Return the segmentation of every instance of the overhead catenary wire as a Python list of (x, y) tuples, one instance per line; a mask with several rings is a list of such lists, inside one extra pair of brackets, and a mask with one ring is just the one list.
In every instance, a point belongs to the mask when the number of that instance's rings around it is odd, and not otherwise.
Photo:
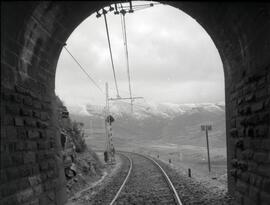
[(109, 34), (107, 22), (106, 14), (104, 11), (103, 13), (105, 24), (106, 30), (108, 43), (109, 47), (111, 61), (113, 72), (113, 73), (115, 84), (117, 95), (117, 97), (120, 97), (117, 83), (115, 71), (114, 64), (113, 60), (111, 47)]
[(72, 54), (67, 48), (65, 45), (64, 48), (76, 63), (79, 67), (85, 74), (96, 87), (103, 93), (104, 93), (102, 89), (100, 87), (91, 76), (90, 76), (79, 62)]
[(131, 102), (131, 106), (132, 108), (133, 101), (132, 97), (131, 84), (130, 74), (129, 63), (128, 48), (127, 39), (126, 29), (125, 14), (121, 14), (123, 15), (120, 15), (121, 19), (121, 23), (123, 36), (124, 45), (125, 49), (126, 59), (126, 63), (128, 79), (129, 87), (129, 91)]

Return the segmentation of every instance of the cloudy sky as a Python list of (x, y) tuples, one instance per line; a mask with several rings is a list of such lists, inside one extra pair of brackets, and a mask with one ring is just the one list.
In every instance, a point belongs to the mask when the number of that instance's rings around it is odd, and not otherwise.
[[(174, 8), (166, 5), (155, 5), (154, 7), (141, 10), (131, 14), (126, 15), (128, 46), (130, 65), (132, 93), (136, 96), (142, 96), (147, 101), (179, 103), (188, 103), (219, 102), (224, 101), (224, 76), (221, 59), (215, 46), (210, 37), (202, 27), (192, 18), (180, 10)], [(109, 93), (110, 97), (115, 97), (116, 95), (104, 21), (103, 17), (97, 19), (94, 14), (84, 21), (76, 28), (67, 41), (67, 47), (102, 89), (105, 90), (105, 82), (109, 82)], [(105, 104), (105, 98), (104, 94), (100, 92), (79, 68), (67, 52), (63, 49), (60, 57), (58, 63), (56, 75), (56, 93), (64, 101), (66, 105), (71, 106), (90, 104)], [(120, 16), (110, 13), (107, 16), (116, 73), (120, 94), (123, 97), (128, 97), (128, 85), (126, 69), (124, 47), (122, 35)]]

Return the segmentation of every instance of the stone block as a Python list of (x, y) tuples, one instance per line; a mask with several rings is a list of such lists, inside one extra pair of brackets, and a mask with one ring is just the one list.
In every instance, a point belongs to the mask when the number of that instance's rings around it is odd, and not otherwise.
[(12, 126), (6, 126), (6, 134), (8, 139), (16, 139), (17, 137), (17, 132), (16, 127)]
[(27, 139), (27, 130), (26, 132), (25, 128), (17, 128), (16, 132), (17, 130), (17, 135), (18, 139), (24, 140)]
[(52, 192), (50, 192), (47, 194), (48, 198), (52, 201), (54, 201), (55, 197), (55, 193), (51, 191)]
[(15, 147), (16, 151), (23, 151), (25, 148), (25, 143), (22, 141), (18, 141), (16, 144), (16, 149)]
[(15, 126), (24, 126), (24, 120), (23, 119), (19, 117), (16, 117), (15, 116), (14, 121)]
[(38, 118), (40, 118), (41, 117), (40, 112), (36, 111), (33, 111), (32, 113), (33, 117)]
[(29, 97), (24, 97), (23, 99), (23, 103), (28, 106), (32, 106), (33, 104), (32, 98), (28, 96)]
[(40, 184), (42, 182), (40, 176), (41, 175), (34, 175), (36, 176), (32, 176), (28, 177), (29, 182), (31, 186), (34, 186)]
[(268, 158), (268, 153), (264, 152), (259, 152), (255, 153), (253, 158), (256, 162), (260, 163), (265, 162), (267, 162)]
[(37, 125), (39, 128), (44, 129), (48, 127), (48, 123), (40, 121), (39, 122), (38, 120)]
[(248, 163), (246, 161), (240, 160), (242, 161), (238, 161), (238, 168), (242, 170), (242, 171), (246, 171), (248, 168)]
[(13, 96), (12, 94), (12, 101), (18, 104), (22, 103), (23, 99), (21, 95), (14, 94)]
[(30, 140), (31, 139), (36, 139), (40, 137), (40, 135), (38, 131), (34, 130), (29, 130), (28, 129), (27, 134)]
[(20, 173), (18, 169), (16, 168), (18, 167), (11, 167), (13, 168), (6, 169), (6, 172), (8, 180), (10, 180), (11, 181), (20, 177)]
[(39, 164), (36, 164), (31, 166), (33, 175), (41, 174), (40, 173), (40, 171)]
[(52, 159), (51, 158), (48, 162), (49, 168), (54, 168), (56, 166), (56, 162)]
[(26, 89), (20, 86), (15, 86), (15, 89), (17, 93), (23, 94), (27, 94), (28, 93)]
[(243, 149), (244, 148), (244, 144), (243, 139), (239, 139), (235, 142), (235, 146), (240, 149)]
[(14, 142), (9, 142), (6, 144), (8, 147), (8, 152), (11, 153), (12, 153), (16, 151), (16, 143)]
[(258, 102), (254, 104), (252, 104), (251, 108), (252, 112), (258, 112), (262, 110), (263, 110), (264, 106), (264, 103), (262, 102)]
[(235, 202), (233, 205), (242, 205), (243, 203), (243, 199), (244, 201), (242, 194), (241, 194), (237, 191), (236, 190), (234, 194)]
[(17, 185), (18, 183), (19, 190), (24, 190), (30, 187), (30, 186), (29, 182), (27, 178), (21, 178), (20, 180), (19, 178)]
[(0, 172), (0, 178), (1, 184), (3, 184), (7, 182), (8, 180), (7, 176), (6, 171), (5, 169), (1, 169)]
[(248, 171), (254, 172), (254, 170), (255, 172), (258, 166), (258, 164), (256, 162), (252, 161), (248, 161)]
[(27, 165), (25, 165), (19, 168), (21, 177), (27, 177), (31, 175), (32, 175), (32, 170), (31, 166)]
[(40, 118), (41, 120), (45, 121), (49, 119), (49, 117), (47, 113), (45, 112), (41, 112), (40, 115), (41, 113)]
[(39, 141), (37, 144), (39, 150), (43, 150), (47, 148), (47, 142), (45, 141)]
[(239, 105), (243, 104), (244, 100), (244, 98), (238, 98), (237, 103)]
[(30, 201), (23, 205), (41, 205), (39, 203), (39, 199), (37, 198), (35, 199), (34, 199)]
[(252, 112), (252, 108), (249, 106), (248, 105), (245, 109), (244, 114), (247, 115), (251, 114)]
[(42, 182), (46, 182), (47, 178), (48, 180), (47, 174), (43, 172), (43, 173), (40, 174), (40, 179), (41, 177)]
[(257, 204), (255, 200), (254, 202), (250, 197), (244, 196), (243, 199), (243, 203), (241, 204), (246, 205), (253, 205)]
[(251, 186), (249, 188), (249, 198), (254, 202), (256, 202), (253, 204), (258, 204), (259, 200), (259, 194), (260, 192), (258, 188)]
[(265, 150), (270, 151), (270, 140), (268, 136), (268, 139), (264, 139), (262, 140), (262, 144), (261, 149)]
[(260, 115), (260, 122), (263, 123), (269, 124), (270, 120), (270, 113), (264, 113)]
[(26, 126), (32, 127), (36, 127), (37, 125), (36, 121), (30, 118), (26, 118), (24, 121)]
[(48, 169), (49, 167), (48, 162), (44, 161), (46, 162), (41, 162), (40, 165), (40, 170), (43, 171)]
[(254, 153), (251, 149), (247, 149), (243, 151), (242, 154), (244, 160), (248, 160), (252, 159)]
[(247, 183), (249, 182), (249, 176), (250, 176), (248, 172), (243, 172), (240, 177), (241, 180)]
[(231, 128), (236, 128), (236, 119), (232, 119), (231, 122)]
[(270, 195), (270, 179), (268, 178), (264, 178), (262, 181), (262, 186), (263, 190), (269, 193)]
[(266, 95), (267, 97), (267, 89), (264, 89), (256, 91), (256, 99), (260, 99), (265, 97)]
[(11, 195), (15, 193), (17, 193), (15, 192), (19, 190), (19, 188), (17, 182), (18, 181), (14, 181), (12, 182), (4, 184), (6, 185), (2, 188), (1, 189), (1, 195), (4, 197), (10, 196)]
[(243, 182), (239, 180), (237, 180), (236, 187), (238, 191), (242, 194), (247, 194), (248, 192), (248, 188), (249, 188), (247, 183)]
[(270, 177), (270, 170), (269, 172), (270, 168), (270, 164), (261, 164), (258, 166), (257, 173), (259, 174), (266, 177)]
[(46, 131), (42, 130), (41, 132), (40, 130), (40, 137), (41, 139), (45, 139), (46, 137)]
[(247, 135), (250, 137), (254, 137), (254, 128), (253, 127), (249, 127), (247, 130)]
[(55, 172), (52, 170), (51, 170), (47, 172), (47, 177), (49, 178), (53, 178), (55, 176)]
[(245, 97), (245, 101), (248, 102), (253, 101), (255, 98), (255, 94), (252, 93), (250, 94)]
[(42, 107), (41, 103), (36, 101), (33, 103), (33, 107), (36, 109), (41, 109)]
[(42, 194), (43, 192), (43, 188), (41, 184), (40, 185), (34, 186), (33, 189), (35, 194), (38, 195)]
[(24, 154), (24, 160), (25, 164), (30, 163), (35, 163), (36, 159), (35, 157), (35, 153), (33, 152), (28, 152)]
[(28, 189), (22, 191), (16, 194), (18, 202), (21, 203), (27, 202), (34, 194), (34, 193), (32, 188), (28, 188)]
[(12, 115), (19, 115), (20, 113), (20, 108), (17, 106), (11, 104), (7, 104), (9, 105), (6, 105), (6, 112)]
[(270, 193), (264, 192), (260, 192), (260, 197), (261, 205), (269, 205), (270, 199)]
[(258, 115), (254, 115), (249, 117), (246, 119), (246, 125), (254, 125), (258, 124), (259, 120), (259, 116)]
[(13, 164), (18, 165), (16, 166), (23, 164), (24, 160), (23, 161), (23, 156), (21, 154), (15, 153), (17, 154), (12, 154), (11, 157)]
[(1, 168), (4, 168), (8, 167), (12, 165), (12, 160), (9, 154), (1, 153)]
[(8, 126), (13, 125), (14, 125), (15, 122), (13, 116), (9, 115), (4, 115), (6, 116), (2, 119), (0, 120), (3, 121), (3, 124)]
[(25, 142), (25, 149), (28, 151), (35, 151), (37, 148), (37, 142), (33, 141), (29, 141)]
[(230, 133), (232, 137), (238, 137), (238, 130), (235, 128), (234, 128), (230, 130)]
[(23, 108), (20, 109), (20, 114), (23, 116), (31, 116), (32, 112), (31, 110)]
[(255, 136), (258, 137), (266, 137), (269, 129), (268, 125), (258, 125), (260, 126), (256, 126), (255, 129)]
[(261, 78), (259, 81), (258, 79), (257, 85), (260, 89), (261, 88), (265, 86), (266, 78), (265, 77)]
[(44, 184), (44, 190), (47, 191), (52, 189), (53, 187), (53, 183), (50, 179), (50, 181), (47, 180)]

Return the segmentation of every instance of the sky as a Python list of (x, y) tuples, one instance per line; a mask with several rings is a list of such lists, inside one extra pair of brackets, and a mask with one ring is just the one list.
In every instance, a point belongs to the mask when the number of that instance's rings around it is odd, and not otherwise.
[[(160, 103), (187, 103), (224, 102), (224, 76), (222, 64), (218, 51), (211, 38), (203, 28), (191, 17), (180, 10), (170, 6), (160, 4), (147, 9), (135, 11), (134, 13), (126, 14), (126, 19), (127, 35), (131, 81), (131, 85), (133, 96), (144, 97), (144, 100)], [(105, 82), (109, 83), (109, 97), (116, 97), (116, 93), (105, 27), (104, 18), (98, 18), (93, 14), (82, 22), (73, 32), (67, 41), (67, 48), (102, 89), (103, 93), (92, 83), (80, 69), (64, 48), (62, 51), (57, 66), (55, 87), (56, 93), (64, 102), (68, 106), (83, 106), (87, 104), (105, 105)], [(125, 97), (129, 97), (128, 81), (120, 16), (116, 15), (112, 12), (107, 14), (107, 18), (111, 42), (113, 56), (120, 96)], [(142, 4), (141, 1), (135, 4)]]

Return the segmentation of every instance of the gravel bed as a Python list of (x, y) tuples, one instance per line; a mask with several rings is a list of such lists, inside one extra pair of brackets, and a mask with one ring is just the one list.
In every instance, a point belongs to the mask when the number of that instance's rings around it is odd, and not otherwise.
[(117, 155), (118, 160), (117, 160), (120, 164), (115, 168), (114, 172), (109, 174), (105, 176), (103, 180), (95, 186), (91, 187), (88, 189), (82, 192), (78, 198), (74, 199), (72, 204), (89, 205), (93, 204), (94, 205), (105, 205), (110, 203), (116, 194), (125, 178), (128, 172), (130, 164), (129, 165), (129, 160), (121, 155)]
[(177, 191), (181, 200), (184, 205), (220, 205), (229, 205), (233, 204), (233, 199), (227, 192), (227, 190), (223, 189), (214, 185), (211, 185), (211, 183), (206, 184), (189, 177), (182, 174), (170, 165), (163, 162), (157, 159), (155, 159), (162, 167), (168, 175), (169, 176)]
[(165, 205), (175, 204), (174, 197), (162, 173), (158, 167), (151, 161), (139, 155), (129, 153), (128, 155), (132, 159), (133, 163), (133, 168), (131, 172), (130, 176), (127, 182), (115, 203), (117, 205), (136, 204), (141, 205), (148, 204), (146, 205), (157, 204), (167, 204)]

